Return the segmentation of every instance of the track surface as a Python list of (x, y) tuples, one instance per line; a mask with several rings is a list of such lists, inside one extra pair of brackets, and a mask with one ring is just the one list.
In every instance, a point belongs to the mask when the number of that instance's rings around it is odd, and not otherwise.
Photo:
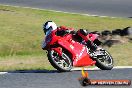
[[(50, 71), (44, 70), (42, 71), (20, 71), (10, 72), (6, 74), (0, 75), (0, 88), (82, 88), (82, 87), (79, 83), (78, 78), (81, 77), (81, 71), (76, 71), (61, 73), (56, 72), (58, 71)], [(89, 78), (92, 79), (128, 79), (132, 80), (132, 70), (131, 68), (128, 68), (124, 69), (115, 69), (107, 71), (108, 70), (96, 70), (94, 71), (88, 70), (89, 74)], [(91, 86), (90, 88), (122, 88), (132, 88), (132, 86), (100, 86)]]
[(132, 9), (131, 11), (132, 5), (132, 0), (0, 0), (0, 4), (13, 5), (20, 6), (37, 8), (46, 9), (61, 11), (70, 12), (85, 14), (98, 15), (103, 16), (101, 15), (106, 16), (123, 17), (132, 17)]

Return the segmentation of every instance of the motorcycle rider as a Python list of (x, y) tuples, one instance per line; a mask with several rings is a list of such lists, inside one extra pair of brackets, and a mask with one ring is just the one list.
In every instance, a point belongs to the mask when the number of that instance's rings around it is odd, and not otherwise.
[[(50, 34), (53, 30), (57, 30), (56, 33), (56, 35), (61, 36), (62, 36), (67, 33), (70, 33), (74, 35), (76, 37), (74, 38), (78, 40), (77, 41), (81, 42), (82, 40), (82, 39), (78, 34), (78, 32), (80, 32), (84, 35), (86, 35), (84, 36), (88, 35), (88, 31), (83, 29), (79, 29), (76, 33), (76, 30), (75, 32), (73, 28), (68, 28), (64, 26), (57, 27), (57, 25), (52, 21), (47, 21), (47, 22), (43, 24), (43, 30), (46, 36)], [(88, 48), (89, 46), (90, 50), (95, 51), (97, 50), (97, 47), (92, 43), (91, 42), (89, 39), (87, 42), (86, 40), (86, 44)], [(44, 40), (42, 44), (42, 49), (44, 49), (44, 43), (45, 45)]]

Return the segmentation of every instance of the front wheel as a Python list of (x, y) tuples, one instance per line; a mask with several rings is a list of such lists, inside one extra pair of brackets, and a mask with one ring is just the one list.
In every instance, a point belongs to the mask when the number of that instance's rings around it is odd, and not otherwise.
[(111, 70), (113, 68), (113, 64), (114, 62), (112, 57), (109, 53), (108, 51), (102, 49), (100, 50), (101, 54), (102, 55), (97, 55), (97, 58), (94, 60), (96, 60), (96, 64), (95, 65), (99, 68), (103, 70)]
[(58, 71), (63, 72), (70, 71), (72, 68), (72, 62), (67, 53), (63, 52), (62, 51), (62, 56), (60, 57), (57, 52), (53, 51), (55, 50), (52, 50), (48, 51), (48, 59), (52, 66), (58, 70)]

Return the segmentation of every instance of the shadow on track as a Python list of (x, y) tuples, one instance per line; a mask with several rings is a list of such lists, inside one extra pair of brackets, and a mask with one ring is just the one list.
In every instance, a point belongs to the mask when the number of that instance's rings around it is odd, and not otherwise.
[[(20, 70), (12, 71), (8, 71), (8, 73), (68, 73), (66, 72), (60, 72), (56, 70), (49, 70), (46, 69), (42, 70)], [(82, 70), (72, 70), (74, 71), (69, 71), (72, 72), (78, 72)], [(97, 72), (97, 71), (101, 71), (99, 70), (91, 70)], [(90, 70), (84, 70), (87, 71), (92, 71)]]
[[(10, 73), (68, 73), (66, 72), (61, 72), (57, 70), (49, 70), (46, 69), (42, 70), (23, 70), (9, 71), (6, 72)], [(95, 72), (104, 72), (109, 70), (102, 70), (98, 69), (100, 70), (86, 70), (84, 71)], [(72, 72), (78, 72), (82, 70), (71, 70), (73, 71), (69, 71)], [(112, 71), (113, 71), (117, 69), (112, 69)]]
[(12, 71), (8, 71), (8, 73), (61, 73), (59, 71), (55, 70), (49, 70), (43, 69), (45, 70), (20, 70)]

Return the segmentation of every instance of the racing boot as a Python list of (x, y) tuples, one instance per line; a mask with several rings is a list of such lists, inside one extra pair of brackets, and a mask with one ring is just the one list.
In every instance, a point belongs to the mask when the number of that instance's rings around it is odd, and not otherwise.
[(101, 48), (90, 42), (92, 41), (88, 40), (86, 43), (87, 43), (87, 47), (89, 48), (89, 52), (91, 53), (89, 53), (92, 58), (97, 58), (97, 56), (101, 55), (100, 49)]
[(92, 44), (90, 40), (89, 40), (86, 42), (88, 49), (89, 47), (91, 52), (96, 51), (97, 47), (96, 45)]

